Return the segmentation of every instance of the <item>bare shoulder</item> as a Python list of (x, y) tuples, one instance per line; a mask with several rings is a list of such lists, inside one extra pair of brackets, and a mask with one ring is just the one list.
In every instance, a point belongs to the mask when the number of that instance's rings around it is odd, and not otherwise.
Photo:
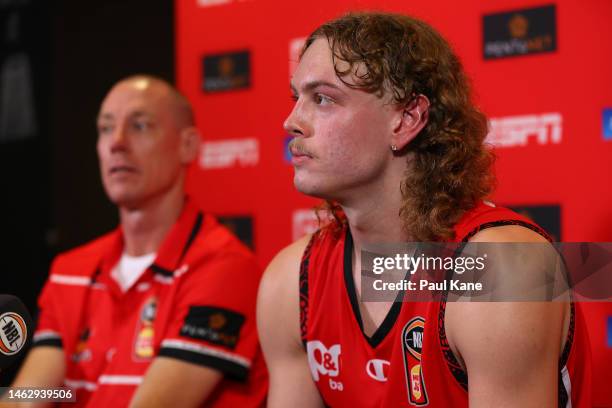
[[(451, 348), (469, 374), (470, 380), (470, 402), (481, 401), (492, 402), (494, 397), (503, 400), (502, 384), (515, 384), (519, 379), (518, 373), (529, 383), (538, 384), (545, 390), (555, 389), (556, 373), (556, 366), (563, 342), (564, 324), (569, 304), (562, 302), (449, 302), (446, 307), (445, 326), (448, 340)], [(535, 243), (548, 247), (548, 241), (538, 233), (525, 227), (512, 225), (492, 228), (478, 232), (470, 241), (480, 243)], [(511, 390), (517, 395), (530, 395), (536, 400), (549, 402), (549, 394), (537, 396), (533, 395), (535, 387), (526, 387)], [(507, 272), (514, 274), (524, 273), (524, 265), (514, 262)], [(507, 398), (512, 399), (512, 393), (508, 393)]]
[[(300, 340), (299, 325), (299, 273), (302, 256), (312, 236), (307, 235), (281, 250), (273, 259), (265, 270), (259, 289), (257, 310), (260, 335), (265, 348), (266, 339), (274, 332), (274, 339), (280, 332), (285, 338), (289, 336), (299, 344)], [(280, 321), (284, 323), (280, 325), (275, 324)]]
[(287, 275), (295, 275), (290, 272), (299, 271), (299, 266), (304, 252), (312, 236), (310, 233), (284, 248), (275, 256), (266, 269), (265, 274), (265, 279), (274, 279)]
[(542, 242), (544, 243), (548, 241), (540, 234), (526, 227), (515, 225), (509, 225), (505, 226), (502, 226), (484, 229), (473, 236), (468, 242)]

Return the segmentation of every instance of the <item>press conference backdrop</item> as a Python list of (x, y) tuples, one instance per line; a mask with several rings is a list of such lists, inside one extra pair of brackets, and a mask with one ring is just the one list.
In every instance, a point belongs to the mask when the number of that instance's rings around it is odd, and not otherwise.
[[(493, 200), (534, 218), (560, 241), (612, 241), (612, 189), (609, 184), (612, 167), (612, 58), (610, 50), (612, 2), (605, 0), (558, 0), (554, 2), (528, 0), (450, 1), (363, 0), (313, 0), (306, 2), (262, 0), (179, 0), (175, 2), (176, 22), (176, 77), (178, 86), (193, 104), (204, 141), (198, 162), (192, 169), (187, 185), (192, 195), (254, 247), (261, 264), (265, 265), (281, 247), (317, 227), (312, 208), (317, 202), (294, 191), (287, 147), (288, 137), (281, 125), (293, 106), (288, 84), (305, 37), (320, 24), (349, 10), (380, 10), (410, 14), (429, 22), (449, 40), (473, 82), (476, 102), (491, 120), (488, 142), (496, 146), (498, 186)], [(610, 304), (591, 305), (589, 316), (594, 348), (600, 362), (594, 380), (604, 383), (612, 380), (612, 310)]]
[(316, 226), (310, 208), (317, 202), (298, 193), (292, 186), (292, 170), (286, 149), (288, 137), (281, 127), (293, 104), (290, 98), (289, 79), (305, 37), (324, 21), (350, 10), (376, 9), (410, 14), (428, 21), (447, 38), (463, 62), (474, 85), (476, 102), (491, 120), (490, 142), (496, 145), (499, 185), (493, 201), (515, 207), (537, 219), (564, 241), (612, 241), (612, 190), (609, 185), (612, 171), (612, 64), (609, 41), (612, 36), (612, 2), (605, 0), (560, 0), (554, 3), (538, 1), (446, 1), (412, 2), (401, 0), (283, 2), (268, 0), (177, 0), (176, 4), (176, 73), (178, 86), (195, 106), (197, 121), (205, 139), (199, 159), (190, 176), (189, 189), (212, 213), (226, 216), (227, 223), (238, 217), (233, 226), (250, 239), (262, 264), (268, 261), (285, 244)]

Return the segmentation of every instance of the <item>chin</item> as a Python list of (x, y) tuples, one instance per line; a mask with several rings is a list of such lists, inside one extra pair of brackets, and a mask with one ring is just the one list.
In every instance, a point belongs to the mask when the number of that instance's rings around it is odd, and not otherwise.
[(110, 201), (114, 204), (119, 207), (124, 207), (131, 208), (138, 207), (138, 203), (141, 201), (139, 195), (133, 192), (125, 191), (107, 191), (107, 195)]
[(294, 181), (294, 187), (301, 193), (310, 196), (326, 200), (333, 199), (327, 190), (320, 185), (316, 183), (308, 182), (295, 176)]

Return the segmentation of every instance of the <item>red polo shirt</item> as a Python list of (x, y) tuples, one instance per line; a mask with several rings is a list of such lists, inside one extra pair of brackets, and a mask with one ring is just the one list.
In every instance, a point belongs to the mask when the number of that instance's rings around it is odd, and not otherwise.
[(253, 407), (263, 405), (267, 389), (267, 374), (257, 338), (255, 318), (256, 295), (261, 273), (250, 251), (211, 216), (203, 214), (188, 201), (181, 215), (164, 240), (152, 265), (127, 292), (123, 292), (110, 274), (123, 252), (123, 236), (120, 228), (90, 243), (58, 256), (53, 263), (49, 278), (39, 299), (40, 313), (38, 328), (34, 335), (33, 345), (49, 345), (63, 348), (66, 359), (65, 385), (76, 389), (77, 402), (69, 406), (127, 406), (152, 360), (159, 355), (213, 368), (222, 372), (224, 377), (204, 405), (212, 407)]

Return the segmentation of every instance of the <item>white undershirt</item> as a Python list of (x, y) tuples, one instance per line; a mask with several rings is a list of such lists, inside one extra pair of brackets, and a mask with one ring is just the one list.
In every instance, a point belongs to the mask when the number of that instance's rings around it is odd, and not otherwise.
[(124, 252), (119, 261), (111, 273), (111, 275), (118, 284), (123, 292), (126, 292), (142, 275), (153, 262), (156, 256), (156, 253), (151, 253), (140, 256), (130, 256)]

